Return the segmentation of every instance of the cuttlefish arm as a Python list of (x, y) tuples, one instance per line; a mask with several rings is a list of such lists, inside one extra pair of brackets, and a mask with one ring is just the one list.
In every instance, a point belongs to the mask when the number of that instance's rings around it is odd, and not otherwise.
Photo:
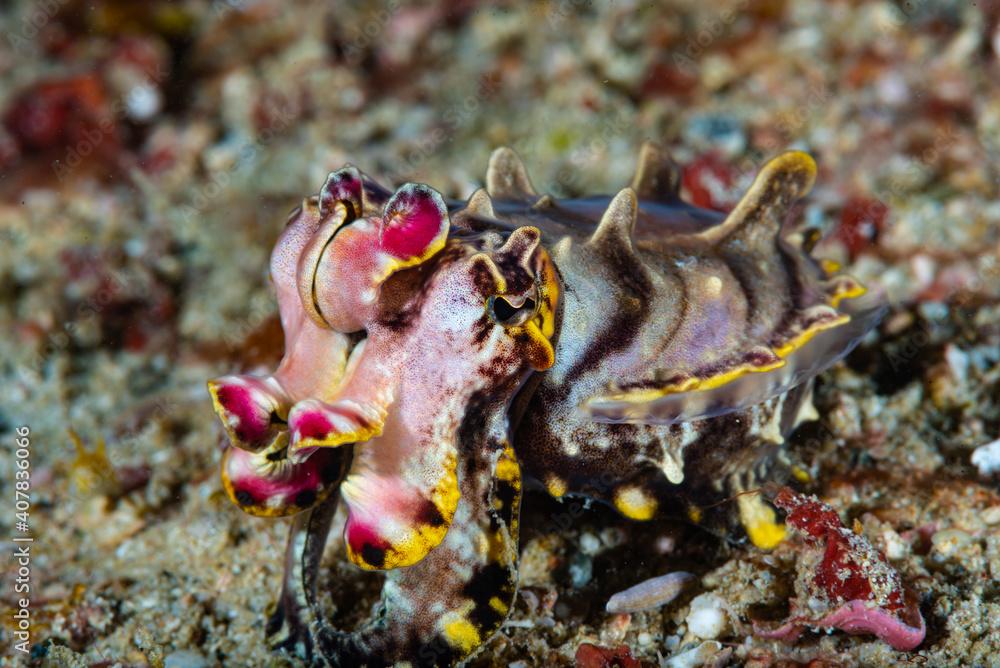
[(263, 516), (286, 515), (301, 511), (329, 494), (338, 458), (325, 452), (310, 456), (319, 447), (366, 441), (380, 434), (393, 396), (392, 365), (364, 369), (348, 392), (343, 391), (358, 360), (363, 358), (364, 341), (348, 356), (350, 333), (361, 330), (372, 311), (380, 284), (397, 271), (423, 262), (442, 248), (449, 224), (438, 194), (425, 187), (413, 185), (402, 188), (386, 202), (381, 218), (353, 219), (354, 214), (371, 206), (356, 170), (349, 168), (331, 174), (318, 200), (308, 200), (291, 220), (272, 255), (271, 271), (286, 339), (286, 353), (276, 372), (270, 376), (242, 375), (227, 376), (209, 383), (210, 394), (232, 444), (223, 456), (222, 482), (231, 500), (249, 513)]
[(381, 601), (371, 618), (352, 632), (339, 631), (323, 618), (317, 600), (316, 584), (320, 561), (338, 501), (334, 496), (298, 518), (288, 543), (282, 601), (266, 627), (274, 645), (313, 660), (324, 660), (332, 665), (384, 666), (406, 661), (416, 666), (452, 665), (470, 656), (499, 629), (510, 613), (516, 592), (518, 557), (518, 519), (521, 491), (520, 470), (512, 450), (501, 442), (485, 444), (480, 436), (462, 449), (459, 473), (461, 496), (453, 523), (444, 541), (424, 559), (410, 568), (388, 571)]
[(269, 375), (252, 374), (230, 375), (209, 381), (208, 388), (216, 411), (233, 446), (251, 452), (259, 452), (269, 448), (284, 429), (291, 406), (299, 399), (310, 396), (329, 397), (342, 379), (352, 340), (343, 332), (331, 330), (309, 317), (298, 296), (300, 258), (314, 236), (324, 227), (334, 227), (343, 223), (346, 218), (346, 210), (340, 209), (339, 216), (321, 221), (316, 199), (306, 199), (292, 216), (277, 243), (270, 259), (270, 276), (276, 292), (285, 343), (285, 353), (276, 371)]
[(322, 402), (332, 398), (344, 376), (351, 340), (346, 334), (361, 331), (382, 283), (395, 272), (422, 263), (443, 247), (448, 227), (447, 210), (439, 195), (427, 187), (409, 183), (386, 201), (381, 216), (357, 217), (362, 213), (371, 212), (375, 199), (359, 171), (351, 166), (330, 174), (319, 198), (307, 199), (288, 223), (271, 256), (271, 278), (276, 290), (287, 351), (274, 375), (231, 375), (209, 382), (209, 392), (233, 446), (256, 453), (269, 447), (282, 430), (294, 403), (309, 398)]
[(294, 406), (290, 418), (292, 440), (288, 457), (293, 461), (309, 461), (342, 444), (359, 443), (351, 473), (342, 483), (339, 490), (350, 511), (345, 529), (348, 557), (364, 569), (385, 569), (413, 565), (440, 542), (452, 521), (458, 502), (456, 435), (432, 427), (431, 421), (436, 412), (448, 411), (448, 397), (435, 393), (433, 388), (402, 406), (393, 406), (414, 347), (411, 342), (375, 337), (369, 339), (340, 396), (329, 404), (310, 399)]
[(270, 274), (277, 296), (285, 344), (285, 353), (276, 371), (269, 375), (251, 374), (229, 375), (208, 382), (208, 389), (216, 412), (225, 429), (230, 444), (224, 452), (221, 469), (223, 486), (231, 500), (246, 512), (259, 516), (279, 516), (297, 513), (330, 495), (338, 478), (339, 457), (325, 452), (306, 463), (294, 465), (284, 456), (288, 443), (287, 419), (294, 403), (305, 397), (331, 398), (343, 379), (352, 341), (350, 336), (317, 323), (304, 309), (298, 294), (300, 258), (314, 236), (323, 228), (341, 225), (346, 221), (346, 211), (342, 206), (335, 216), (321, 217), (316, 198), (309, 198), (291, 216), (271, 255)]
[[(495, 392), (507, 374), (522, 375), (528, 368), (545, 369), (552, 364), (552, 307), (558, 291), (554, 271), (534, 228), (522, 228), (492, 253), (477, 252), (456, 241), (430, 272), (401, 275), (392, 288), (410, 297), (386, 299), (385, 310), (365, 322), (369, 337), (338, 398), (331, 403), (300, 402), (290, 416), (292, 439), (288, 455), (294, 460), (315, 450), (351, 442), (360, 443), (350, 473), (340, 487), (349, 511), (345, 535), (350, 560), (364, 569), (391, 569), (415, 564), (442, 541), (454, 517), (460, 496), (457, 471), (462, 436), (457, 429), (477, 391)], [(491, 309), (498, 295), (525, 310), (500, 323), (493, 318)], [(410, 315), (401, 319), (399, 309)]]

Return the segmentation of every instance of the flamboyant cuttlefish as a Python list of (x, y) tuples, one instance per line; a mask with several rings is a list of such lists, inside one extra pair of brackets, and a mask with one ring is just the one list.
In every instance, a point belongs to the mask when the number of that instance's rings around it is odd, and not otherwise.
[[(812, 417), (811, 378), (847, 353), (878, 318), (878, 307), (846, 308), (841, 302), (865, 292), (850, 276), (832, 275), (809, 255), (813, 237), (784, 224), (791, 205), (811, 188), (816, 166), (806, 153), (788, 152), (766, 164), (741, 202), (725, 217), (681, 202), (677, 168), (662, 149), (646, 144), (633, 183), (615, 196), (565, 200), (537, 195), (517, 155), (502, 147), (490, 159), (485, 186), (465, 202), (448, 202), (426, 185), (408, 184), (391, 193), (352, 166), (339, 170), (292, 215), (272, 254), (270, 267), (286, 339), (284, 359), (272, 376), (226, 376), (208, 386), (231, 443), (223, 455), (222, 478), (229, 497), (244, 510), (258, 516), (296, 515), (288, 546), (283, 593), (268, 630), (278, 645), (327, 665), (451, 665), (470, 656), (499, 629), (511, 609), (517, 585), (517, 538), (522, 476), (540, 481), (554, 497), (583, 495), (608, 502), (630, 519), (649, 520), (667, 503), (681, 502), (693, 518), (726, 493), (755, 489), (794, 426)], [(347, 505), (343, 534), (348, 559), (363, 569), (387, 570), (379, 611), (362, 627), (348, 632), (334, 628), (318, 611), (315, 592), (318, 565), (340, 498)], [(758, 494), (738, 496), (739, 517), (754, 544), (768, 548), (781, 540), (785, 530)]]

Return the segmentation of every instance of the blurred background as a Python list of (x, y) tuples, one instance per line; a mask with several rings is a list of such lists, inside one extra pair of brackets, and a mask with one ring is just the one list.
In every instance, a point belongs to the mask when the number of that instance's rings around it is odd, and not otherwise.
[[(228, 505), (218, 483), (219, 431), (205, 388), (206, 378), (277, 361), (282, 346), (266, 260), (289, 211), (319, 188), (328, 172), (349, 161), (388, 185), (420, 180), (451, 197), (466, 197), (483, 182), (487, 157), (500, 144), (518, 150), (539, 190), (558, 196), (613, 193), (629, 181), (642, 139), (665, 143), (683, 166), (683, 196), (699, 206), (725, 211), (734, 204), (764, 160), (790, 147), (809, 151), (819, 163), (818, 185), (796, 214), (826, 234), (817, 254), (846, 264), (858, 278), (884, 286), (893, 310), (875, 334), (819, 387), (820, 425), (797, 432), (795, 451), (814, 491), (841, 504), (881, 549), (900, 543), (893, 563), (921, 593), (929, 629), (923, 652), (930, 665), (989, 665), (1000, 652), (1000, 511), (991, 467), (971, 464), (972, 451), (1000, 437), (1000, 6), (997, 2), (816, 0), (618, 2), (281, 2), (277, 0), (46, 0), (5, 4), (0, 23), (0, 441), (12, 453), (16, 427), (32, 430), (33, 662), (38, 665), (129, 666), (298, 665), (266, 651), (262, 627), (280, 586), (285, 522), (251, 519)], [(483, 665), (572, 665), (580, 642), (625, 647), (650, 666), (684, 646), (686, 604), (625, 619), (602, 612), (610, 592), (686, 563), (732, 603), (734, 616), (718, 666), (842, 657), (846, 664), (893, 665), (898, 657), (877, 640), (840, 635), (789, 648), (745, 640), (749, 612), (787, 598), (780, 557), (765, 564), (760, 556), (670, 520), (635, 528), (605, 510), (584, 510), (573, 527), (554, 527), (555, 503), (530, 494), (525, 502), (523, 593), (509, 629), (477, 660)], [(365, 614), (379, 586), (330, 556), (331, 606), (345, 625)], [(2, 589), (4, 666), (12, 659), (12, 573)], [(903, 530), (930, 526), (952, 532), (947, 548)], [(4, 501), (13, 495), (14, 457), (0, 457)]]

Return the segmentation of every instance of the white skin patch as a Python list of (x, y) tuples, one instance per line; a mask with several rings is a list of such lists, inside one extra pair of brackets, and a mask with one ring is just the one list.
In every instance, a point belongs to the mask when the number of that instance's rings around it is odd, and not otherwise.
[(683, 422), (681, 425), (682, 438), (680, 444), (681, 448), (685, 448), (695, 442), (699, 436), (699, 432), (695, 424), (691, 422)]
[(400, 614), (412, 615), (414, 611), (414, 601), (403, 593), (400, 589), (398, 584), (390, 579), (386, 579), (383, 586), (383, 595), (385, 599), (393, 601), (394, 611)]
[[(477, 546), (472, 540), (473, 535), (468, 532), (450, 531), (446, 534), (443, 544), (460, 556), (463, 562), (472, 563), (476, 562), (476, 556), (478, 551)], [(467, 508), (460, 504), (453, 522), (461, 526), (471, 521)]]
[(684, 479), (683, 468), (683, 458), (682, 454), (676, 455), (668, 449), (664, 449), (663, 458), (661, 465), (661, 469), (668, 480), (673, 484), (678, 485), (682, 483)]
[(680, 423), (681, 435), (680, 441), (675, 444), (669, 440), (665, 440), (662, 447), (662, 457), (658, 464), (668, 481), (677, 486), (684, 481), (683, 464), (683, 454), (685, 449), (697, 440), (700, 434), (696, 424), (691, 422)]
[(820, 416), (813, 402), (813, 392), (811, 388), (802, 401), (799, 407), (795, 418), (793, 427), (796, 427), (804, 422), (818, 420)]

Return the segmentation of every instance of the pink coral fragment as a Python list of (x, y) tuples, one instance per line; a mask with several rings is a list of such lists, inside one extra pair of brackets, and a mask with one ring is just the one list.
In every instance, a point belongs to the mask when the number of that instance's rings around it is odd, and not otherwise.
[[(799, 591), (798, 601), (793, 599), (793, 615), (776, 629), (755, 628), (760, 636), (794, 643), (805, 627), (841, 630), (851, 634), (872, 633), (897, 650), (906, 651), (916, 648), (925, 638), (925, 623), (914, 600), (905, 592), (898, 573), (868, 540), (843, 526), (835, 510), (813, 497), (798, 494), (784, 487), (774, 499), (775, 505), (787, 512), (786, 523), (802, 534), (807, 545), (823, 549), (822, 558), (806, 579), (806, 591)], [(794, 614), (804, 600), (810, 600), (810, 608), (817, 604), (825, 605), (829, 613)]]

